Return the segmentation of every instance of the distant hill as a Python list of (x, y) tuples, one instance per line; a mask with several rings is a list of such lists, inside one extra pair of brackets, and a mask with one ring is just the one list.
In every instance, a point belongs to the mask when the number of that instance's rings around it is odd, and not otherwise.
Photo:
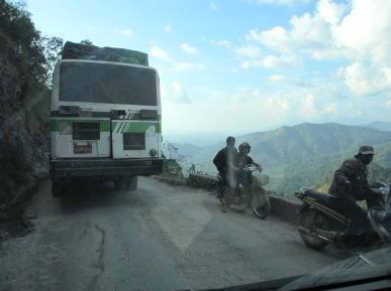
[[(333, 172), (345, 158), (351, 157), (356, 153), (359, 146), (365, 144), (373, 145), (377, 154), (374, 161), (382, 168), (391, 168), (391, 132), (386, 132), (367, 127), (342, 125), (334, 123), (320, 124), (303, 123), (295, 126), (285, 126), (272, 131), (264, 132), (259, 132), (237, 137), (237, 145), (244, 141), (250, 142), (252, 148), (250, 156), (263, 165), (265, 173), (271, 176), (271, 187), (275, 190), (288, 196), (302, 186), (315, 186), (331, 176)], [(224, 146), (224, 142), (203, 148), (192, 158), (199, 164), (202, 164), (202, 171), (215, 172), (212, 160), (217, 151)]]
[(391, 122), (384, 122), (376, 121), (363, 126), (374, 128), (382, 131), (386, 131), (391, 132)]

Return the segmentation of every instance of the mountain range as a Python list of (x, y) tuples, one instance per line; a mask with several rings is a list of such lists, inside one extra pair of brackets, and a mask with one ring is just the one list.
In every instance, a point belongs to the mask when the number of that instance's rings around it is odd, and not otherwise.
[(376, 121), (365, 125), (364, 126), (373, 128), (384, 131), (388, 131), (391, 132), (391, 122), (386, 122)]

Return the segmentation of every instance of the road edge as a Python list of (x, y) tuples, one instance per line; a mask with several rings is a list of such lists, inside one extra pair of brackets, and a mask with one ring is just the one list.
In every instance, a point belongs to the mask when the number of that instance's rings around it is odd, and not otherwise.
[[(185, 186), (193, 188), (202, 189), (209, 192), (213, 192), (217, 187), (217, 178), (213, 176), (202, 174), (190, 174), (188, 178), (180, 178), (161, 175), (151, 176), (155, 179), (164, 183), (169, 184), (175, 186)], [(275, 216), (283, 220), (293, 224), (298, 224), (298, 212), (301, 206), (300, 202), (289, 199), (285, 197), (274, 194), (268, 194), (271, 204), (271, 215)]]

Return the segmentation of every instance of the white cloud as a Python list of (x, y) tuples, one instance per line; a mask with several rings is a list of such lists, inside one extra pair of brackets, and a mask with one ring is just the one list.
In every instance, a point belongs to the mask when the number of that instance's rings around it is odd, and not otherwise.
[(345, 81), (346, 86), (354, 93), (359, 96), (363, 96), (381, 92), (387, 90), (391, 90), (391, 67), (384, 66), (375, 68), (366, 66), (359, 62), (355, 62), (350, 65), (340, 69), (339, 74), (343, 76)]
[(256, 29), (250, 30), (246, 37), (247, 40), (257, 41), (262, 44), (268, 47), (283, 51), (289, 50), (291, 46), (291, 42), (290, 37), (287, 31), (282, 27), (278, 26), (269, 30), (261, 32)]
[(371, 57), (374, 61), (381, 62), (385, 60), (390, 61), (391, 59), (389, 52), (391, 48), (391, 40), (390, 36), (391, 26), (391, 2), (386, 0), (370, 1), (363, 1), (353, 0), (351, 12), (342, 20), (341, 25), (336, 28), (335, 34), (341, 45), (345, 46), (355, 52), (355, 58), (364, 58)]
[(169, 63), (169, 65), (164, 68), (160, 67), (158, 66), (160, 65), (155, 65), (156, 68), (160, 68), (160, 72), (166, 69), (172, 71), (180, 72), (181, 71), (198, 71), (206, 69), (204, 65), (196, 63), (179, 61), (171, 57), (168, 52), (157, 46), (154, 46), (150, 48), (149, 55), (152, 57)]
[(205, 66), (200, 64), (185, 62), (178, 62), (173, 65), (173, 70), (176, 71), (197, 71), (204, 70), (205, 68)]
[(164, 61), (172, 61), (172, 60), (168, 53), (162, 49), (156, 46), (152, 46), (149, 52), (149, 54), (150, 56)]
[(301, 62), (300, 58), (294, 55), (281, 55), (279, 56), (269, 55), (265, 57), (260, 59), (252, 60), (247, 60), (242, 62), (242, 68), (244, 69), (259, 68), (263, 68), (276, 69), (281, 68), (296, 67), (300, 66)]
[(279, 82), (285, 80), (285, 77), (282, 75), (271, 75), (269, 78), (269, 80), (275, 82)]
[(304, 120), (309, 121), (315, 120), (319, 117), (325, 116), (330, 117), (330, 115), (334, 115), (338, 113), (338, 108), (335, 103), (330, 103), (322, 104), (318, 101), (312, 93), (309, 93), (305, 98), (301, 99), (301, 103), (300, 110), (301, 116)]
[(302, 104), (301, 108), (301, 112), (303, 116), (304, 119), (309, 119), (314, 117), (317, 115), (317, 111), (315, 108), (315, 99), (313, 95), (312, 94), (308, 94), (301, 102)]
[(328, 23), (333, 24), (331, 25), (338, 24), (341, 19), (343, 15), (346, 11), (347, 7), (346, 5), (342, 3), (338, 4), (333, 2), (334, 1), (327, 0), (323, 0), (318, 2), (318, 12), (322, 19), (323, 19)]
[(236, 49), (235, 50), (236, 53), (241, 56), (251, 58), (258, 58), (260, 55), (261, 51), (259, 47), (251, 45), (247, 45)]
[(227, 40), (214, 40), (213, 39), (212, 44), (217, 46), (222, 47), (228, 48), (231, 47), (231, 43)]
[(290, 103), (287, 98), (282, 97), (282, 96), (277, 95), (269, 98), (268, 99), (266, 103), (266, 106), (269, 110), (278, 111), (279, 114), (284, 114), (288, 111), (290, 107)]
[(214, 2), (210, 2), (209, 8), (214, 11), (220, 10), (219, 9), (218, 5)]
[(262, 59), (262, 64), (265, 68), (269, 68), (288, 67), (286, 66), (292, 67), (296, 67), (300, 65), (300, 60), (297, 56), (293, 55), (283, 55), (279, 56), (269, 55)]
[(178, 81), (174, 81), (167, 87), (164, 85), (162, 85), (161, 92), (161, 94), (163, 101), (166, 100), (175, 103), (191, 103), (191, 101), (188, 97), (186, 90), (183, 88), (182, 84)]
[(196, 48), (192, 46), (187, 43), (182, 43), (181, 46), (182, 49), (185, 53), (190, 54), (194, 54), (198, 51), (197, 50)]
[(352, 2), (352, 8), (351, 13), (346, 16), (335, 30), (335, 35), (341, 46), (348, 48), (352, 57), (353, 62), (342, 70), (346, 85), (357, 95), (361, 96), (374, 94), (386, 90), (391, 92), (391, 56), (389, 52), (391, 51), (391, 40), (390, 36), (391, 26), (391, 1), (386, 1), (382, 0), (376, 1), (358, 1), (356, 0)]
[(306, 13), (300, 16), (293, 16), (290, 20), (290, 30), (280, 26), (274, 27), (268, 30), (262, 31), (255, 29), (250, 30), (246, 36), (248, 40), (257, 41), (263, 45), (282, 52), (299, 50), (314, 56), (315, 51), (320, 57), (319, 51), (324, 53), (330, 50), (335, 50), (339, 48), (334, 39), (335, 29), (339, 24), (346, 9), (346, 5), (334, 3), (332, 0), (318, 0), (316, 11), (312, 14)]
[(248, 69), (257, 68), (261, 68), (263, 67), (262, 60), (246, 60), (241, 63), (241, 68), (246, 70)]
[(170, 23), (168, 23), (163, 26), (163, 31), (167, 32), (165, 33), (170, 33), (174, 30), (173, 29)]
[(134, 37), (134, 33), (133, 33), (132, 29), (128, 28), (124, 28), (120, 29), (115, 27), (114, 32), (120, 35), (125, 37), (132, 38)]
[(284, 54), (288, 53), (305, 55), (318, 60), (340, 59), (352, 62), (340, 70), (340, 74), (344, 79), (346, 85), (354, 94), (362, 96), (369, 95), (385, 90), (391, 90), (390, 82), (391, 60), (391, 39), (390, 35), (391, 27), (391, 1), (385, 0), (372, 1), (350, 0), (349, 5), (332, 0), (318, 0), (314, 13), (305, 13), (300, 16), (293, 16), (290, 20), (290, 26), (286, 28), (279, 26), (263, 31), (252, 29), (246, 35), (247, 41), (253, 41)]

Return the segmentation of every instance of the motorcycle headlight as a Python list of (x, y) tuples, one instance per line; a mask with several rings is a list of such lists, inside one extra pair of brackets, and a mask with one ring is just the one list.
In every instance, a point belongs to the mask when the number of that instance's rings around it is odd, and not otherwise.
[(380, 189), (383, 195), (388, 195), (390, 191), (390, 189), (387, 185), (386, 187), (381, 187)]

